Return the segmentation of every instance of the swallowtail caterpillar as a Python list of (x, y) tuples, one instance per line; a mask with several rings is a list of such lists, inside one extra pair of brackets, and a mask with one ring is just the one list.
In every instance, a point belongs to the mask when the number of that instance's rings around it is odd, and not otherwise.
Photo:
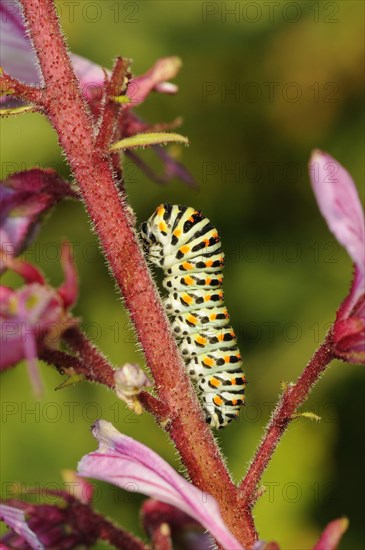
[(165, 308), (172, 321), (172, 328), (179, 345), (189, 375), (196, 385), (209, 425), (215, 428), (222, 428), (238, 417), (240, 408), (244, 402), (245, 378), (241, 369), (242, 359), (237, 345), (236, 336), (230, 324), (229, 315), (224, 304), (222, 291), (224, 255), (217, 231), (208, 219), (201, 212), (189, 207), (179, 205), (161, 204), (140, 229), (145, 251), (150, 261), (163, 269), (164, 273), (163, 286), (168, 290), (168, 296), (165, 300)]

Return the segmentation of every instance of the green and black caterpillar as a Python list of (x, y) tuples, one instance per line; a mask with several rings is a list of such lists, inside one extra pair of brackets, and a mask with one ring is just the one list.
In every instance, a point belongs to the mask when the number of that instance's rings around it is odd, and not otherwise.
[(223, 428), (239, 415), (239, 411), (244, 401), (245, 378), (241, 369), (242, 359), (237, 345), (236, 336), (230, 325), (229, 316), (224, 304), (222, 291), (224, 256), (217, 231), (208, 219), (201, 212), (187, 206), (162, 204), (156, 210), (146, 223), (142, 223), (141, 234), (145, 250), (149, 259), (164, 270), (164, 279), (163, 284), (169, 293), (165, 301), (165, 307), (169, 316), (173, 318), (172, 327), (185, 361), (189, 376), (196, 384), (205, 413), (207, 422), (214, 428)]

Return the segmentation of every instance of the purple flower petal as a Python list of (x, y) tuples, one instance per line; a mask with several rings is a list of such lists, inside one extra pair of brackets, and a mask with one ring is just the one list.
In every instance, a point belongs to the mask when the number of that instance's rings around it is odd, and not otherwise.
[(158, 156), (161, 158), (164, 165), (164, 171), (165, 169), (164, 177), (167, 181), (175, 177), (178, 178), (192, 188), (197, 189), (199, 186), (197, 182), (187, 169), (179, 162), (174, 158), (165, 150), (161, 147), (155, 145), (153, 148)]
[(321, 212), (326, 220), (329, 227), (337, 239), (346, 249), (355, 264), (355, 270), (353, 282), (349, 293), (341, 305), (337, 312), (333, 333), (334, 344), (333, 349), (335, 355), (345, 361), (361, 364), (365, 363), (365, 238), (365, 224), (363, 212), (355, 184), (347, 171), (334, 159), (326, 153), (316, 150), (312, 155), (309, 167), (312, 185)]
[(100, 66), (81, 56), (71, 53), (70, 55), (72, 64), (76, 75), (79, 81), (82, 92), (85, 98), (90, 101), (100, 101), (102, 98), (105, 77), (110, 74), (110, 71), (105, 70)]
[(120, 433), (107, 421), (101, 420), (96, 422), (93, 428), (93, 433), (99, 442), (98, 450), (82, 457), (78, 469), (79, 475), (100, 479), (125, 489), (143, 493), (178, 508), (195, 519), (211, 533), (224, 548), (231, 550), (243, 549), (242, 547), (225, 525), (221, 516), (218, 505), (211, 495), (204, 494), (197, 488), (177, 474), (173, 468), (154, 452), (142, 444)]
[(0, 343), (2, 347), (2, 352), (0, 356), (0, 371), (13, 367), (17, 362), (26, 359), (31, 381), (35, 391), (39, 395), (41, 391), (41, 384), (37, 364), (38, 351), (45, 343), (49, 345), (57, 345), (63, 333), (74, 321), (68, 311), (69, 307), (75, 302), (77, 294), (77, 276), (75, 268), (69, 256), (68, 246), (64, 246), (62, 250), (62, 262), (65, 273), (65, 283), (57, 290), (47, 285), (42, 276), (32, 265), (13, 258), (10, 263), (10, 267), (29, 281), (33, 281), (16, 290), (5, 287), (0, 287)]
[[(13, 77), (23, 81), (28, 84), (37, 85), (42, 85), (42, 78), (38, 63), (37, 57), (33, 49), (30, 41), (26, 33), (20, 9), (18, 3), (14, 0), (6, 0), (6, 2), (2, 2), (0, 6), (0, 45), (1, 57), (0, 64), (6, 73)], [(102, 67), (82, 57), (75, 54), (71, 54), (71, 59), (76, 75), (79, 80), (83, 93), (87, 99), (101, 98), (100, 88), (104, 85), (105, 74)]]
[(163, 149), (161, 147), (157, 146), (150, 149), (154, 150), (163, 160), (164, 166), (164, 171), (162, 174), (158, 174), (133, 151), (127, 150), (125, 153), (142, 172), (153, 181), (161, 185), (165, 185), (174, 177), (178, 178), (190, 187), (197, 190), (199, 186), (197, 182), (191, 174), (182, 164), (175, 160), (167, 152), (165, 158), (160, 154), (159, 149)]
[(313, 550), (336, 550), (341, 540), (343, 534), (344, 534), (348, 527), (349, 522), (348, 522), (347, 518), (341, 518), (333, 521), (329, 523), (323, 532), (320, 538), (313, 548)]
[(33, 549), (42, 550), (45, 548), (34, 532), (29, 528), (27, 523), (25, 519), (25, 513), (21, 510), (4, 504), (0, 504), (0, 516), (3, 521), (14, 531), (24, 539), (29, 545)]
[(170, 82), (163, 82), (159, 84), (157, 84), (154, 88), (154, 90), (160, 93), (163, 93), (172, 95), (178, 93), (178, 86)]
[(37, 337), (47, 332), (47, 324), (55, 325), (61, 314), (61, 308), (54, 300), (55, 291), (35, 283), (7, 294), (7, 301), (2, 301), (1, 305), (0, 326), (0, 340), (2, 351), (0, 358), (0, 370), (4, 370), (26, 358), (29, 375), (35, 394), (39, 396), (42, 392), (42, 385), (37, 364)]
[(3, 256), (0, 261), (0, 269), (5, 270), (8, 259), (21, 253), (29, 244), (35, 236), (39, 227), (41, 215), (47, 210), (64, 197), (71, 197), (76, 198), (76, 194), (64, 180), (53, 170), (32, 169), (27, 171), (15, 173), (0, 183), (0, 206), (1, 210), (0, 223), (0, 246)]
[[(26, 519), (26, 523), (30, 531), (34, 533), (41, 542), (40, 547), (37, 543), (33, 548), (41, 548), (71, 550), (75, 548), (94, 548), (98, 538), (103, 538), (105, 523), (104, 518), (95, 514), (88, 503), (84, 503), (67, 492), (59, 489), (53, 490), (41, 487), (31, 490), (26, 490), (41, 500), (45, 497), (61, 501), (56, 504), (32, 503), (15, 499), (11, 499), (4, 502), (5, 506), (14, 510), (16, 515), (21, 517), (19, 511)], [(11, 530), (0, 539), (0, 549), (2, 542), (8, 544), (11, 549), (29, 550), (29, 544), (23, 533), (11, 526)]]
[(25, 282), (29, 284), (36, 283), (43, 285), (46, 283), (45, 279), (41, 271), (33, 265), (17, 258), (10, 258), (7, 262), (8, 267), (13, 271), (23, 278)]
[(62, 299), (64, 308), (68, 308), (75, 304), (77, 298), (78, 292), (78, 276), (76, 268), (73, 259), (71, 248), (69, 243), (64, 242), (61, 249), (61, 262), (64, 273), (65, 282), (58, 288), (58, 294)]
[(11, 76), (29, 84), (37, 85), (42, 83), (41, 73), (38, 64), (37, 57), (26, 34), (19, 6), (15, 0), (9, 0), (0, 3), (0, 50), (1, 54), (0, 63), (5, 72)]
[(181, 60), (177, 57), (166, 57), (158, 60), (145, 74), (133, 78), (128, 85), (127, 94), (132, 103), (126, 104), (125, 108), (130, 108), (143, 102), (152, 90), (157, 89), (157, 91), (165, 93), (175, 93), (177, 87), (173, 88), (170, 82), (166, 87), (166, 81), (174, 77), (175, 77), (181, 66)]
[(365, 228), (364, 215), (356, 187), (350, 175), (341, 164), (328, 154), (315, 149), (310, 160), (310, 173), (312, 185), (320, 210), (330, 229), (337, 239), (346, 249), (355, 264), (357, 269), (356, 282), (353, 298), (353, 303), (364, 292), (365, 266)]

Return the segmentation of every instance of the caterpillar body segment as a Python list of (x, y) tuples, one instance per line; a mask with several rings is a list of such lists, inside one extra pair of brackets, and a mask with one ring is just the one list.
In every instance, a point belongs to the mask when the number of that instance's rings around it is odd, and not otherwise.
[(208, 218), (204, 217), (202, 213), (192, 208), (179, 205), (161, 204), (147, 221), (141, 225), (141, 233), (144, 249), (150, 261), (164, 270), (163, 286), (169, 291), (164, 303), (166, 311), (172, 320), (172, 328), (179, 345), (190, 378), (194, 381), (209, 424), (215, 428), (223, 428), (239, 415), (239, 411), (244, 402), (245, 378), (241, 368), (242, 360), (224, 301), (222, 286), (223, 280), (222, 270), (224, 263), (224, 255), (218, 233)]

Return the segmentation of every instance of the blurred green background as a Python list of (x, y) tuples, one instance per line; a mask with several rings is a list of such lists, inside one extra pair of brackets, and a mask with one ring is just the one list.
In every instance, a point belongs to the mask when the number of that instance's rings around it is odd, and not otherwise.
[[(160, 56), (179, 55), (184, 65), (175, 82), (180, 86), (178, 96), (152, 95), (137, 111), (148, 122), (170, 121), (180, 114), (185, 118), (181, 132), (192, 140), (189, 148), (170, 148), (200, 182), (200, 189), (194, 192), (176, 180), (163, 187), (152, 183), (128, 161), (126, 170), (129, 199), (139, 222), (146, 220), (160, 202), (181, 203), (200, 208), (218, 227), (226, 254), (225, 298), (244, 358), (248, 382), (247, 405), (239, 421), (218, 435), (233, 477), (239, 481), (253, 454), (280, 391), (281, 381), (294, 381), (323, 337), (349, 287), (352, 269), (350, 259), (330, 234), (318, 210), (308, 179), (307, 164), (312, 148), (327, 150), (347, 168), (359, 185), (363, 176), (363, 3), (358, 1), (235, 2), (161, 1), (124, 2), (83, 0), (58, 4), (62, 23), (71, 50), (109, 68), (116, 54), (132, 58), (134, 74), (144, 73)], [(328, 521), (346, 514), (351, 525), (339, 548), (349, 550), (363, 549), (364, 464), (363, 441), (364, 429), (363, 368), (336, 362), (321, 380), (302, 410), (314, 411), (323, 418), (320, 424), (298, 419), (290, 428), (263, 478), (267, 489), (254, 511), (261, 539), (279, 541), (284, 550), (310, 549)], [(98, 416), (112, 421), (118, 429), (145, 443), (179, 469), (176, 452), (149, 416), (133, 417), (109, 390), (86, 384), (54, 392), (62, 378), (45, 365), (40, 366), (47, 390), (38, 403), (32, 395), (25, 368), (23, 364), (2, 377), (2, 420), (1, 441), (4, 496), (11, 496), (6, 483), (16, 480), (27, 485), (61, 484), (61, 469), (75, 468), (80, 457), (96, 447), (88, 428)], [(129, 361), (144, 363), (122, 303), (116, 293), (82, 205), (65, 201), (50, 215), (26, 258), (39, 264), (53, 285), (60, 284), (59, 243), (65, 237), (74, 243), (80, 282), (80, 298), (74, 310), (89, 335), (117, 366)], [(42, 116), (33, 114), (2, 121), (2, 175), (36, 166), (57, 168), (65, 177), (69, 175), (52, 129)], [(96, 507), (142, 536), (138, 513), (143, 498), (99, 483)], [(145, 151), (142, 158), (158, 167), (152, 152)], [(3, 283), (18, 282), (7, 276)]]

